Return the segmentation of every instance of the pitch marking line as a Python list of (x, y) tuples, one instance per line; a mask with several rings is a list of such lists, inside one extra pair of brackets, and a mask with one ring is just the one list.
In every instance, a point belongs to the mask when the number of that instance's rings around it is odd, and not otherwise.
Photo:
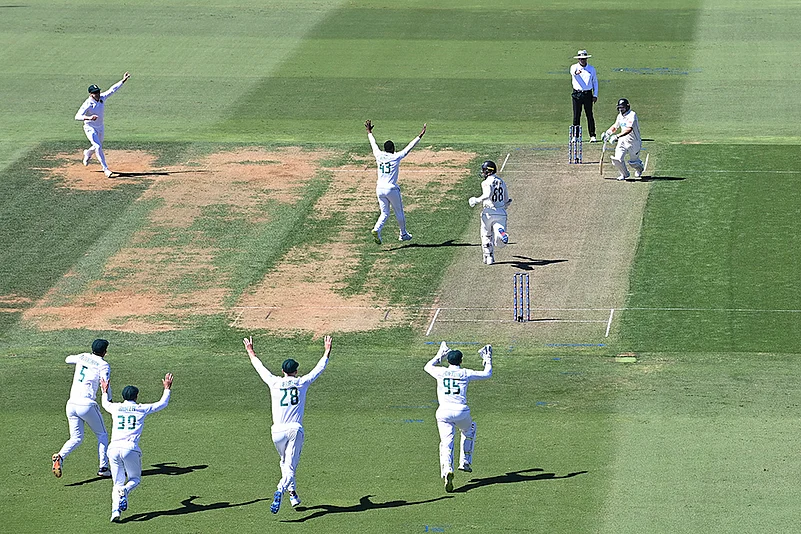
[(437, 308), (437, 309), (433, 317), (429, 327), (425, 335), (428, 336), (431, 332), (435, 323), (436, 320), (440, 312), (441, 308)]
[(503, 171), (510, 157), (510, 153), (507, 153), (507, 155), (501, 167), (500, 172), (504, 172)]
[(608, 337), (609, 335), (610, 330), (614, 313), (614, 309), (613, 307), (610, 311), (610, 315), (607, 324), (606, 332), (604, 337)]

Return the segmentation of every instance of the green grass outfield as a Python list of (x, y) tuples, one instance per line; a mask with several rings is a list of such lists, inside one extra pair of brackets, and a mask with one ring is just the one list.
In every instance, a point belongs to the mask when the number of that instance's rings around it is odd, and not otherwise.
[[(647, 184), (619, 184), (650, 189), (626, 305), (606, 342), (551, 345), (534, 335), (500, 336), (477, 324), (474, 338), (454, 340), (468, 354), (486, 340), (496, 347), (496, 376), (471, 387), (471, 405), (479, 429), (475, 473), (457, 476), (457, 493), (444, 494), (438, 477), (434, 382), (421, 369), (436, 349), (420, 328), (394, 328), (368, 334), (336, 335), (331, 366), (311, 389), (305, 423), (307, 438), (297, 478), (304, 508), (271, 516), (267, 506), (278, 477), (277, 456), (269, 439), (269, 395), (245, 357), (240, 337), (253, 333), (257, 351), (271, 367), (292, 355), (308, 370), (322, 351), (321, 342), (302, 336), (283, 338), (232, 329), (225, 314), (195, 318), (178, 332), (144, 335), (88, 331), (39, 332), (13, 312), (0, 314), (0, 508), (8, 532), (93, 532), (108, 529), (110, 484), (95, 479), (92, 436), (69, 459), (61, 481), (49, 474), (49, 457), (68, 436), (63, 409), (71, 374), (63, 356), (86, 349), (95, 336), (109, 337), (113, 382), (140, 385), (142, 400), (157, 400), (164, 371), (176, 373), (174, 398), (168, 409), (149, 418), (142, 442), (145, 475), (120, 528), (138, 532), (487, 532), (791, 532), (801, 522), (799, 442), (801, 325), (801, 214), (797, 90), (800, 74), (787, 66), (798, 47), (801, 9), (795, 2), (693, 1), (597, 2), (584, 11), (562, 2), (485, 1), (387, 2), (135, 2), (95, 4), (46, 0), (0, 6), (0, 95), (7, 104), (0, 144), (0, 294), (39, 300), (73, 268), (89, 279), (142, 224), (151, 205), (138, 201), (148, 182), (95, 192), (66, 191), (42, 176), (48, 155), (84, 147), (83, 131), (72, 118), (92, 82), (106, 89), (128, 69), (133, 77), (109, 103), (106, 120), (107, 149), (139, 148), (172, 163), (216, 146), (302, 144), (367, 154), (362, 121), (373, 118), (383, 134), (406, 139), (428, 121), (427, 144), (472, 149), (482, 158), (508, 146), (561, 146), (570, 115), (568, 67), (577, 48), (589, 48), (600, 78), (599, 129), (613, 122), (617, 97), (629, 98), (658, 157), (655, 177)], [(273, 207), (271, 224), (206, 225), (206, 237), (226, 243), (237, 291), (243, 291), (287, 250), (286, 234), (299, 243), (318, 243), (337, 229), (339, 218), (322, 221)], [(437, 291), (454, 249), (431, 247), (386, 254), (388, 263), (409, 269), (415, 279), (390, 295), (393, 302), (418, 305)], [(449, 199), (438, 214), (422, 206), (406, 215), (439, 235), (474, 240), (474, 217)], [(252, 272), (240, 266), (254, 242), (271, 252)], [(307, 207), (330, 187), (331, 177), (321, 177), (304, 192)], [(476, 184), (472, 176), (451, 191), (460, 200)], [(616, 363), (620, 353), (635, 353), (637, 363)]]

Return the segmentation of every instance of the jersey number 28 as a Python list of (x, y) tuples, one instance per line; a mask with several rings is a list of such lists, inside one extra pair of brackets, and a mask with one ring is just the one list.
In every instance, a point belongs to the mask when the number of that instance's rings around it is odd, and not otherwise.
[(281, 390), (284, 394), (280, 402), (280, 406), (298, 405), (299, 401), (298, 391), (296, 387), (289, 388), (281, 388)]

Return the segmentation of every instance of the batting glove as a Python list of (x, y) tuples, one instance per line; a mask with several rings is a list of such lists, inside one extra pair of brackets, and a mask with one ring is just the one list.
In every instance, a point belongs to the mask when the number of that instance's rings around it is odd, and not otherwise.
[(609, 142), (611, 143), (615, 143), (618, 141), (618, 137), (617, 135), (613, 135), (609, 138)]
[(471, 197), (468, 202), (470, 207), (475, 207), (475, 206), (478, 202), (477, 198), (473, 197)]

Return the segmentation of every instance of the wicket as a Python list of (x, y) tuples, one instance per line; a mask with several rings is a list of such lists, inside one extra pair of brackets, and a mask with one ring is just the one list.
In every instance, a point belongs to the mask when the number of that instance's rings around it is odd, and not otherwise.
[(531, 321), (530, 312), (529, 287), (529, 273), (514, 273), (513, 277), (514, 291), (514, 295), (513, 299), (514, 305), (514, 320), (517, 322)]
[(578, 164), (582, 163), (582, 146), (583, 142), (582, 135), (582, 125), (571, 125), (569, 129), (569, 164)]

